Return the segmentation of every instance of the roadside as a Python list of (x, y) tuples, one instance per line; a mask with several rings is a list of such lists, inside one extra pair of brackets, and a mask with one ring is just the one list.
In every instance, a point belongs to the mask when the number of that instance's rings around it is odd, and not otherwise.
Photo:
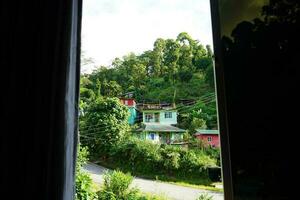
[[(212, 196), (214, 200), (223, 200), (224, 198), (223, 193), (200, 189), (183, 186), (175, 185), (176, 184), (165, 183), (158, 181), (148, 180), (141, 178), (136, 177), (133, 182), (132, 187), (136, 187), (140, 189), (141, 191), (145, 193), (149, 193), (166, 196), (167, 197), (174, 200), (194, 200), (199, 197), (200, 193), (201, 194), (207, 193)], [(84, 166), (84, 170), (90, 173), (91, 177), (95, 183), (100, 184), (100, 186), (103, 182), (103, 174), (109, 169), (107, 169), (103, 167), (92, 163), (88, 163), (88, 164)]]
[[(166, 183), (182, 186), (189, 187), (193, 188), (200, 189), (208, 190), (218, 192), (223, 192), (223, 186), (221, 182), (217, 182), (210, 184), (212, 185), (207, 185), (207, 180), (202, 181), (204, 180), (199, 181), (198, 179), (185, 179), (167, 176), (161, 175), (158, 176), (149, 174), (145, 175), (146, 174), (137, 174), (134, 176), (141, 178), (145, 180), (149, 180)], [(116, 169), (119, 167), (107, 163), (99, 162), (100, 161), (93, 163), (95, 164), (102, 167), (106, 169), (110, 169), (111, 170)]]

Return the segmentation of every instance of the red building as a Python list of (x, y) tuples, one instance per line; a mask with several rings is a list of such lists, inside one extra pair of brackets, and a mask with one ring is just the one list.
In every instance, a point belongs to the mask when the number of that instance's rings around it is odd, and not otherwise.
[(127, 106), (131, 107), (135, 107), (136, 105), (135, 99), (133, 98), (120, 98), (121, 103)]
[(210, 130), (200, 129), (195, 130), (197, 131), (195, 135), (197, 138), (202, 140), (208, 144), (213, 147), (220, 147), (220, 141), (219, 134), (219, 130)]

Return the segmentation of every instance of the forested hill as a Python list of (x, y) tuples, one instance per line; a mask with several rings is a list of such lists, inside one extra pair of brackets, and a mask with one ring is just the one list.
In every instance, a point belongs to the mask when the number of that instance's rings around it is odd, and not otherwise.
[(122, 58), (115, 58), (110, 66), (102, 66), (90, 74), (81, 75), (81, 98), (85, 99), (94, 96), (118, 97), (125, 93), (133, 92), (137, 101), (158, 102), (177, 102), (182, 99), (197, 99), (210, 93), (214, 92), (213, 80), (212, 53), (210, 46), (205, 47), (196, 40), (192, 38), (186, 33), (183, 32), (178, 35), (176, 39), (165, 39), (159, 38), (154, 42), (153, 49), (146, 51), (139, 55), (132, 53), (126, 55)]

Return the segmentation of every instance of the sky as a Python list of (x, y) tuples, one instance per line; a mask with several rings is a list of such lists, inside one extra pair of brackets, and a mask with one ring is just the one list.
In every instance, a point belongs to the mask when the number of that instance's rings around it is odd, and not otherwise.
[(144, 51), (153, 49), (154, 41), (158, 38), (162, 38), (166, 39), (171, 38), (175, 39), (180, 32), (186, 32), (199, 41), (204, 45), (208, 44), (212, 46), (212, 34), (210, 10), (209, 0), (83, 0), (83, 7), (82, 32), (82, 47), (85, 57), (91, 57), (94, 61), (94, 65), (82, 66), (82, 70), (88, 73), (92, 71), (94, 67), (102, 65), (109, 66), (114, 58), (118, 57), (122, 57), (132, 52), (139, 54)]

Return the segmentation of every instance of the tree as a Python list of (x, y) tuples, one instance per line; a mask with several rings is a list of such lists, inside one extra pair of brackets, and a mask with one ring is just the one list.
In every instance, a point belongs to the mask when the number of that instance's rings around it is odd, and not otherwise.
[(159, 38), (155, 41), (153, 51), (153, 72), (154, 76), (158, 76), (162, 74), (162, 70), (163, 56), (163, 52), (165, 48), (165, 43), (164, 39), (160, 38)]
[(111, 81), (107, 82), (107, 80), (104, 80), (102, 84), (101, 90), (101, 94), (104, 96), (111, 97), (118, 97), (122, 92), (122, 87), (115, 81)]
[(129, 111), (125, 106), (120, 103), (119, 99), (115, 98), (97, 98), (89, 107), (86, 114), (84, 118), (84, 126), (81, 127), (80, 132), (82, 139), (83, 144), (89, 147), (91, 156), (96, 157), (100, 155), (106, 155), (109, 151), (112, 146), (116, 145), (123, 139), (127, 136), (129, 129), (128, 121)]
[(177, 77), (178, 69), (178, 63), (180, 47), (178, 42), (172, 39), (167, 39), (165, 42), (165, 47), (163, 57), (163, 64), (162, 73), (163, 73), (165, 78), (168, 80), (172, 81), (172, 82), (174, 85)]
[[(203, 124), (204, 127), (207, 126), (207, 128), (211, 129), (213, 128), (217, 128), (217, 120), (216, 103), (215, 99), (211, 99), (213, 100), (208, 100), (208, 102), (198, 101), (197, 104), (194, 105), (192, 110), (191, 111), (190, 115), (192, 119), (192, 121), (196, 119), (201, 119), (205, 121), (205, 124)], [(195, 124), (201, 124), (200, 121), (194, 121), (198, 123)], [(199, 128), (201, 128), (200, 126)]]

